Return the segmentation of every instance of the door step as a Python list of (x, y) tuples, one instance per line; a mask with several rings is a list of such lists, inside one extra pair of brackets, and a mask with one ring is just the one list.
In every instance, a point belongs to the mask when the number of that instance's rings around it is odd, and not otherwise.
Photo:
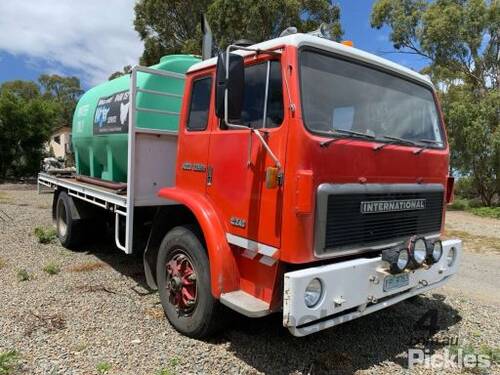
[(262, 317), (271, 314), (269, 303), (259, 299), (241, 290), (221, 294), (220, 299), (221, 303), (230, 308), (246, 316), (255, 318), (258, 317)]

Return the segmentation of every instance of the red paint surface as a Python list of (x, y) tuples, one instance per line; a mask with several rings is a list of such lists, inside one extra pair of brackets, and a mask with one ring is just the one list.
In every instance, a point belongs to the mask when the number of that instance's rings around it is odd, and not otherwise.
[[(209, 74), (215, 76), (214, 67), (188, 74), (185, 96), (180, 123), (177, 164), (176, 187), (161, 190), (160, 195), (187, 205), (199, 220), (206, 239), (211, 265), (213, 295), (241, 288), (265, 300), (269, 300), (273, 294), (273, 288), (281, 274), (276, 268), (257, 265), (255, 260), (242, 259), (227, 244), (225, 234), (230, 233), (278, 248), (280, 261), (291, 263), (305, 263), (317, 260), (313, 253), (315, 192), (320, 183), (440, 183), (449, 191), (448, 170), (449, 146), (442, 150), (427, 149), (417, 155), (412, 152), (417, 148), (392, 144), (379, 151), (372, 150), (378, 142), (350, 139), (337, 140), (326, 147), (320, 147), (320, 142), (328, 139), (308, 132), (302, 121), (296, 47), (285, 47), (281, 57), (285, 119), (281, 127), (267, 131), (268, 143), (283, 165), (284, 181), (282, 188), (272, 189), (265, 188), (265, 168), (274, 164), (256, 137), (245, 130), (221, 130), (213, 109), (214, 94), (212, 90), (212, 103), (208, 128), (200, 132), (188, 132), (185, 127), (192, 80)], [(214, 168), (212, 184), (208, 186), (206, 172), (184, 171), (182, 167), (183, 162), (198, 163)], [(247, 225), (243, 228), (229, 224), (232, 217), (245, 220)], [(250, 57), (246, 59), (246, 64), (270, 58), (263, 53), (258, 58)], [(285, 77), (289, 84), (290, 102), (285, 83)], [(291, 102), (295, 105), (295, 114), (289, 108)]]

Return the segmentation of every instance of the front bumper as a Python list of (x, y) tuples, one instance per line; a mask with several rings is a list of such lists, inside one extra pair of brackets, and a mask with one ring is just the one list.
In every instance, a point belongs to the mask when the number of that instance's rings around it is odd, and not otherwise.
[[(454, 239), (443, 241), (443, 255), (438, 263), (431, 266), (424, 266), (415, 270), (408, 270), (409, 281), (408, 285), (388, 291), (384, 291), (384, 278), (389, 275), (387, 263), (378, 258), (362, 258), (285, 273), (284, 278), (283, 313), (283, 325), (288, 328), (294, 336), (304, 336), (357, 318), (379, 310), (416, 295), (438, 287), (447, 282), (458, 270), (462, 252), (462, 240)], [(320, 279), (323, 285), (323, 294), (318, 304), (312, 308), (305, 306), (304, 297), (305, 290), (309, 282), (315, 278)], [(457, 254), (452, 266), (448, 266), (446, 258), (449, 251), (453, 246), (456, 250)]]

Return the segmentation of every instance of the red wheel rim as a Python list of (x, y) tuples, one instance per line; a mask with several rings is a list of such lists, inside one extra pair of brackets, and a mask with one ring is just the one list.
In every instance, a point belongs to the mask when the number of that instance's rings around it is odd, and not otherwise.
[(190, 259), (181, 249), (175, 251), (167, 262), (166, 267), (167, 276), (166, 281), (166, 288), (169, 295), (169, 302), (175, 307), (179, 314), (188, 315), (192, 313), (196, 305), (197, 297), (197, 275)]

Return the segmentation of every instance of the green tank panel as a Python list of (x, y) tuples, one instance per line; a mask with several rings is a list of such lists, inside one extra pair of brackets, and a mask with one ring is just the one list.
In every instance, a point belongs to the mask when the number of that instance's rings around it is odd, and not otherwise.
[[(116, 182), (127, 182), (128, 141), (128, 122), (130, 75), (126, 75), (99, 85), (87, 91), (80, 99), (75, 110), (72, 127), (72, 142), (77, 172), (79, 174)], [(185, 81), (181, 79), (137, 72), (137, 86), (141, 89), (159, 91), (175, 95), (172, 96), (162, 96), (144, 92), (137, 92), (136, 101), (136, 107), (179, 113), (181, 109)], [(178, 131), (179, 115), (168, 115), (157, 113), (137, 111), (136, 116), (136, 127), (152, 129)], [(158, 64), (149, 68), (177, 73), (185, 74), (189, 67), (201, 60), (197, 57), (192, 55), (170, 55), (162, 58)]]

